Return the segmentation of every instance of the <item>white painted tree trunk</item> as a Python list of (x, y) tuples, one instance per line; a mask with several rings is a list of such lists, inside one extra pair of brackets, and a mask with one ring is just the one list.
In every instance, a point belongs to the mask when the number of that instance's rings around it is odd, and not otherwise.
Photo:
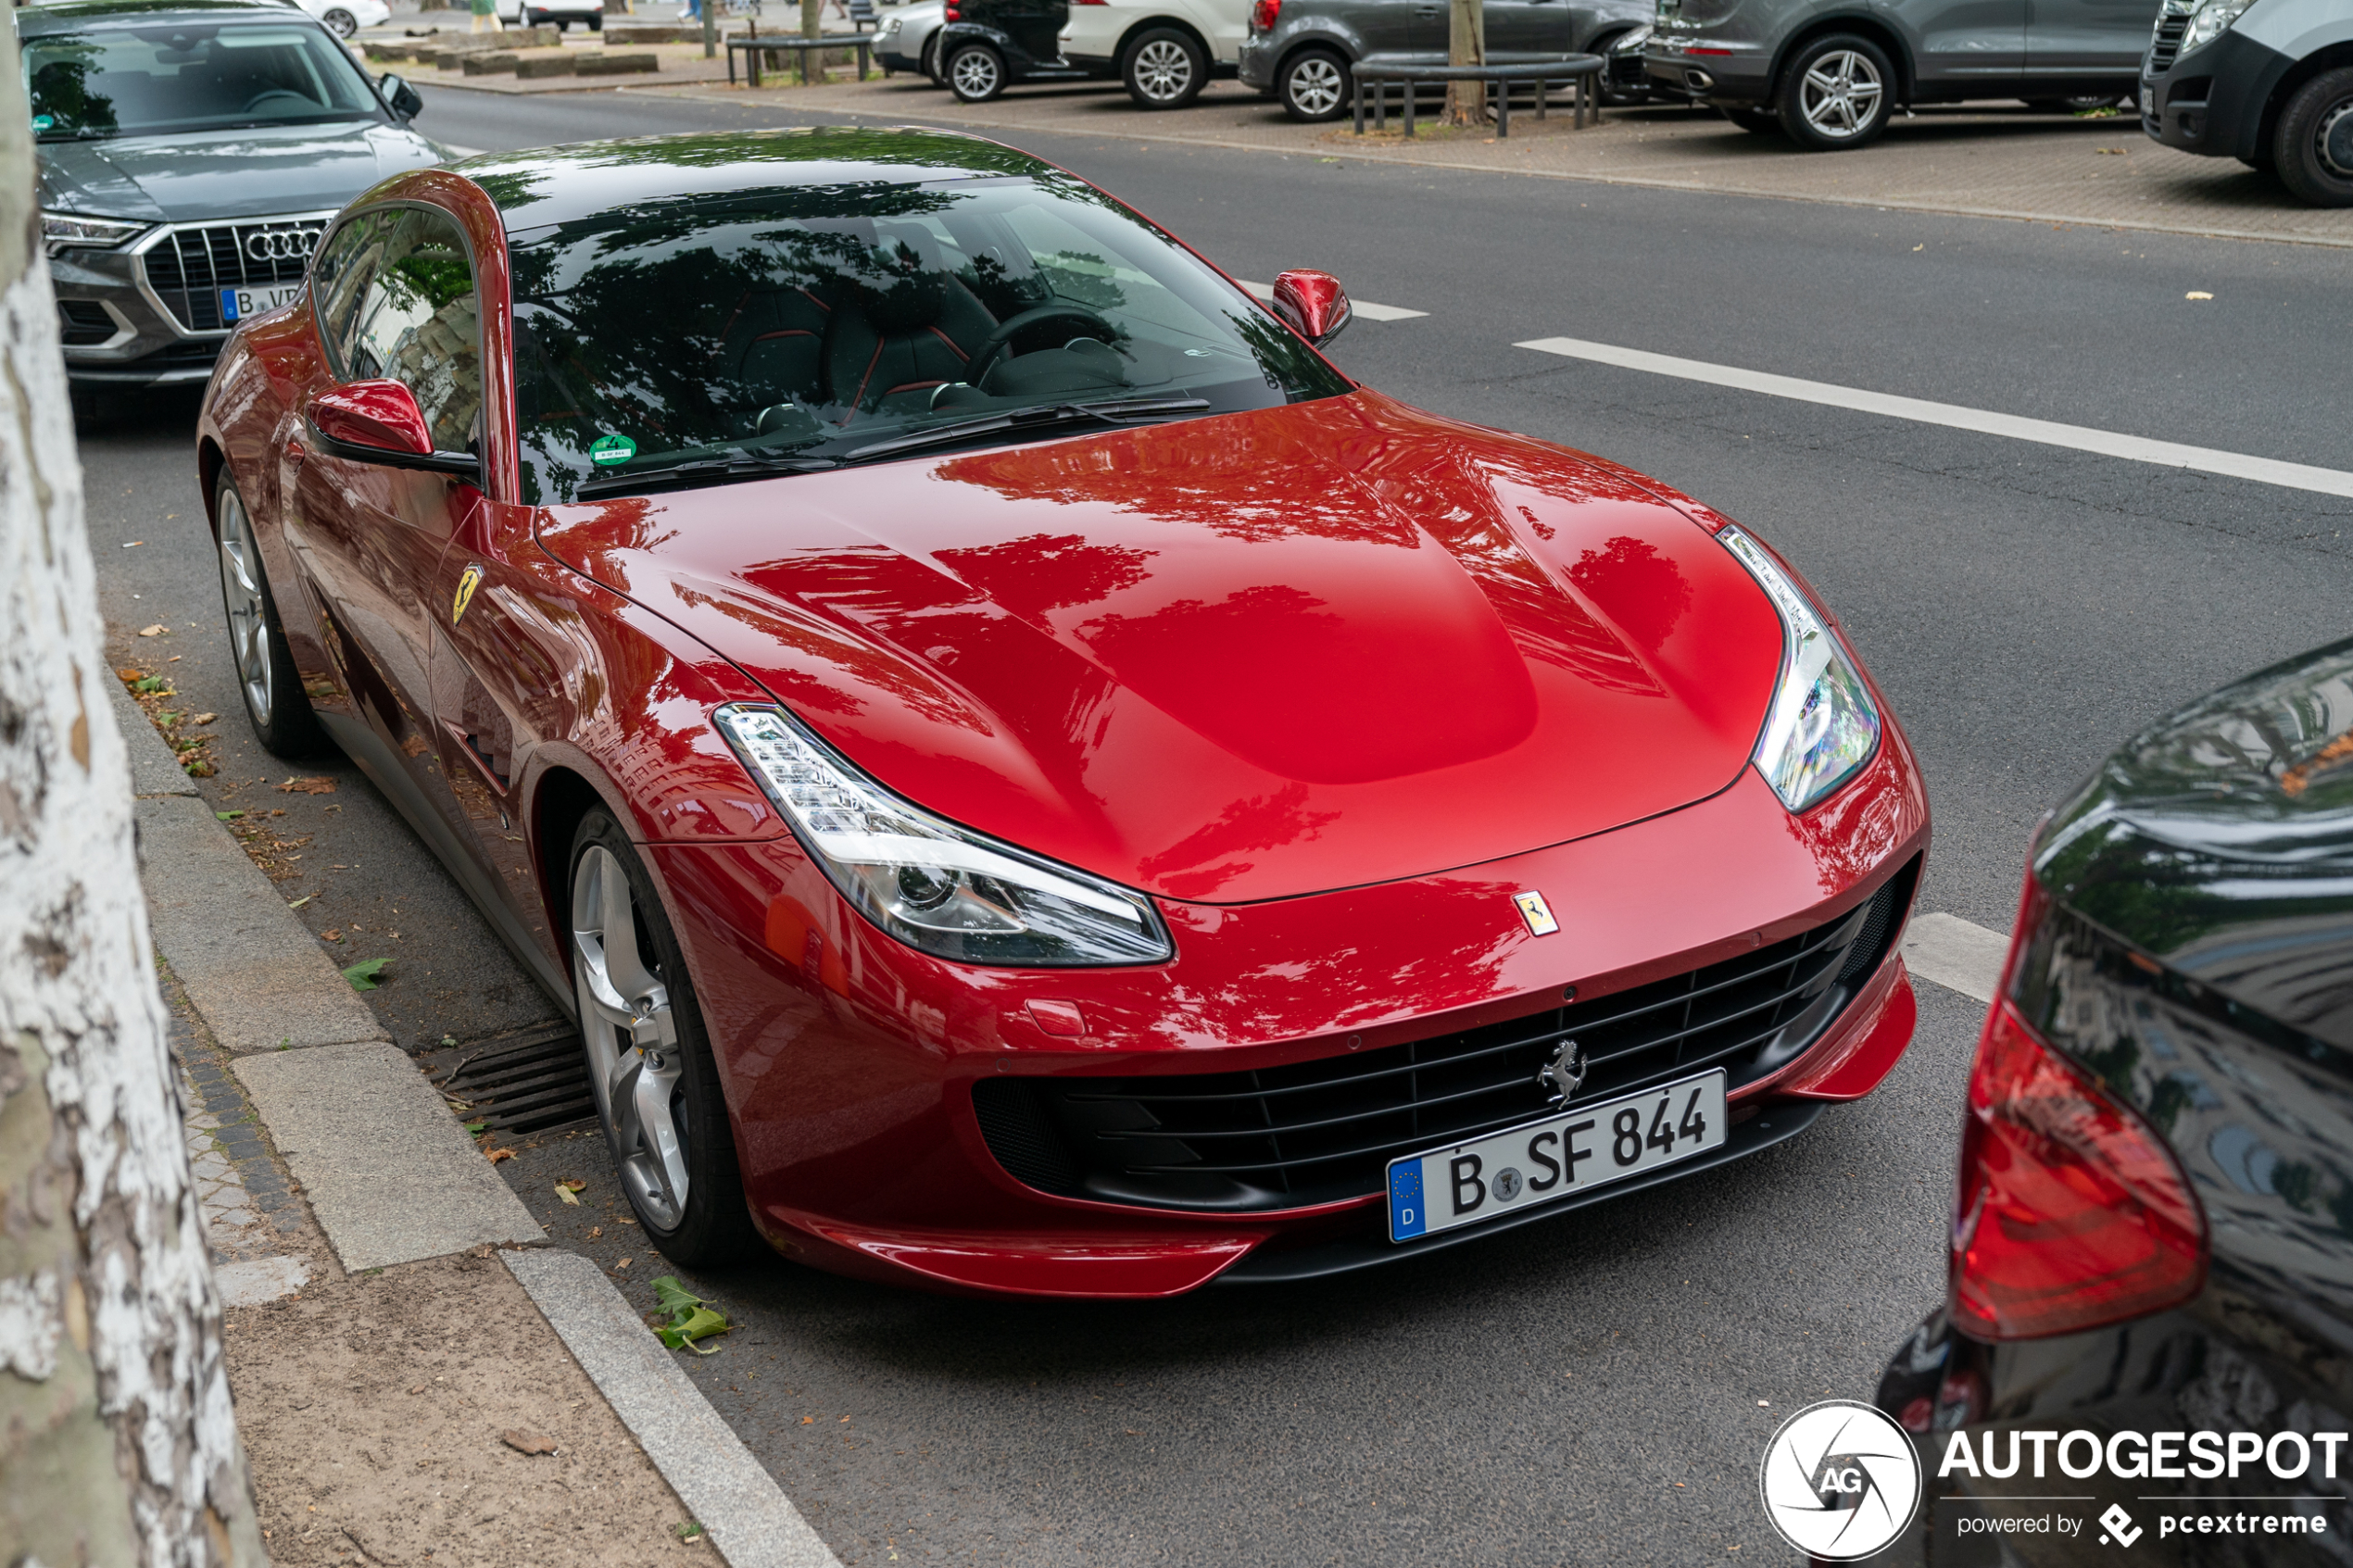
[(111, 715), (79, 470), (48, 271), (38, 246), (29, 119), (13, 28), (0, 45), (0, 1564), (219, 1565), (265, 1563), (222, 1361), (221, 1318), (194, 1194), (133, 852), (132, 796), (124, 744)]
[[(1454, 66), (1483, 66), (1487, 61), (1482, 0), (1449, 0), (1449, 64)], [(1447, 83), (1447, 107), (1450, 124), (1464, 127), (1478, 127), (1489, 123), (1491, 118), (1487, 105), (1485, 82), (1476, 81), (1457, 81)]]

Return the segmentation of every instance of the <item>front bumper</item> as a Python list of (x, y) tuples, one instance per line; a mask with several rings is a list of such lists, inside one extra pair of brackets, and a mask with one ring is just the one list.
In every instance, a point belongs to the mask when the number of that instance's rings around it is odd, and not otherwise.
[(205, 383), (236, 322), (220, 299), (223, 290), (286, 287), (302, 282), (308, 254), (333, 213), (305, 213), (224, 221), (159, 225), (118, 249), (69, 249), (48, 259), (58, 305), (65, 362), (70, 384), (122, 388)]
[[(1792, 818), (1751, 769), (1718, 796), (1642, 823), (1486, 865), (1398, 883), (1238, 908), (1162, 902), (1179, 949), (1175, 962), (1148, 969), (1048, 972), (979, 969), (928, 960), (856, 918), (792, 842), (659, 847), (653, 855), (689, 952), (729, 1101), (749, 1200), (761, 1228), (783, 1253), (843, 1273), (954, 1291), (1026, 1296), (1149, 1297), (1180, 1293), (1217, 1278), (1279, 1280), (1365, 1268), (1564, 1211), (1559, 1204), (1403, 1246), (1388, 1244), (1378, 1178), (1349, 1191), (1300, 1188), (1295, 1209), (1212, 1198), (1180, 1208), (1032, 1186), (1008, 1173), (1004, 1124), (982, 1131), (975, 1086), (1004, 1079), (1043, 1082), (1331, 1070), (1417, 1042), (1509, 1025), (1560, 1008), (1564, 985), (1584, 1001), (1657, 985), (1843, 920), (1916, 864), (1929, 838), (1927, 801), (1902, 735), (1894, 728), (1858, 781), (1804, 818)], [(1841, 996), (1843, 1007), (1769, 1069), (1733, 1078), (1735, 1140), (1723, 1155), (1667, 1169), (1667, 1180), (1768, 1147), (1809, 1122), (1818, 1102), (1868, 1094), (1909, 1043), (1913, 999), (1890, 929), (1881, 963)], [(1511, 892), (1554, 888), (1559, 933), (1533, 938), (1518, 922)], [(1070, 1004), (1086, 1022), (1081, 1038), (1049, 1034), (1029, 1010), (1033, 1001)]]
[(1274, 90), (1277, 56), (1269, 39), (1250, 36), (1239, 45), (1238, 76), (1242, 84), (1262, 92)]
[(1717, 103), (1735, 105), (1763, 103), (1770, 94), (1770, 61), (1760, 45), (1712, 37), (1654, 33), (1643, 44), (1643, 66), (1653, 84), (1679, 94)]
[(2160, 67), (2155, 47), (2144, 56), (2139, 97), (2144, 132), (2163, 144), (2195, 154), (2258, 160), (2263, 154), (2263, 114), (2274, 89), (2296, 62), (2233, 29), (2185, 55), (2172, 57)]

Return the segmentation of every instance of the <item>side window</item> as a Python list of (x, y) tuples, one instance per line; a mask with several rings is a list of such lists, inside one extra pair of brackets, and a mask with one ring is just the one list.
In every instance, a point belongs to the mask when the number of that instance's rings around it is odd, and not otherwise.
[(372, 238), (388, 215), (367, 212), (341, 225), (313, 257), (309, 275), (309, 287), (316, 324), (334, 372), (343, 376), (348, 362), (348, 333), (363, 285), (371, 269)]
[(437, 211), (408, 207), (385, 213), (384, 230), (367, 247), (372, 258), (352, 321), (343, 367), (351, 379), (396, 379), (409, 387), (427, 420), (437, 450), (463, 452), (474, 445), (482, 402), (482, 376), (477, 298), (468, 254), (454, 220)]

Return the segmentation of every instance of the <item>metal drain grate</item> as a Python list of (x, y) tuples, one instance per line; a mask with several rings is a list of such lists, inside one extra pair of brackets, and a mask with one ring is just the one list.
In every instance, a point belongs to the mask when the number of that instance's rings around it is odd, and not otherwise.
[(469, 1103), (466, 1120), (480, 1121), (497, 1132), (528, 1135), (595, 1123), (596, 1107), (579, 1035), (570, 1025), (554, 1025), (479, 1040), (429, 1053), (422, 1059), (429, 1075), (445, 1098)]

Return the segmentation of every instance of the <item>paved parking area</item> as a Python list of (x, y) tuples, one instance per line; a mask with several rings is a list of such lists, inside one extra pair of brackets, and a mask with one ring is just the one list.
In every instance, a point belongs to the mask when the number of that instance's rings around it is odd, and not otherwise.
[(1778, 137), (1746, 133), (1709, 111), (1680, 106), (1610, 111), (1600, 126), (1575, 132), (1564, 112), (1541, 120), (1516, 112), (1509, 139), (1434, 131), (1425, 122), (1416, 137), (1354, 135), (1349, 124), (1302, 126), (1236, 82), (1215, 83), (1191, 109), (1141, 111), (1114, 85), (1022, 88), (988, 105), (963, 106), (945, 92), (902, 76), (859, 84), (749, 89), (705, 86), (680, 88), (676, 95), (1002, 131), (1106, 135), (1298, 156), (1373, 159), (1574, 180), (1861, 206), (2353, 247), (2353, 210), (2316, 211), (2297, 204), (2272, 180), (2233, 160), (2195, 157), (2150, 142), (2131, 115), (2076, 120), (1997, 103), (1927, 108), (1895, 121), (1879, 144), (1836, 155), (1801, 155)]

